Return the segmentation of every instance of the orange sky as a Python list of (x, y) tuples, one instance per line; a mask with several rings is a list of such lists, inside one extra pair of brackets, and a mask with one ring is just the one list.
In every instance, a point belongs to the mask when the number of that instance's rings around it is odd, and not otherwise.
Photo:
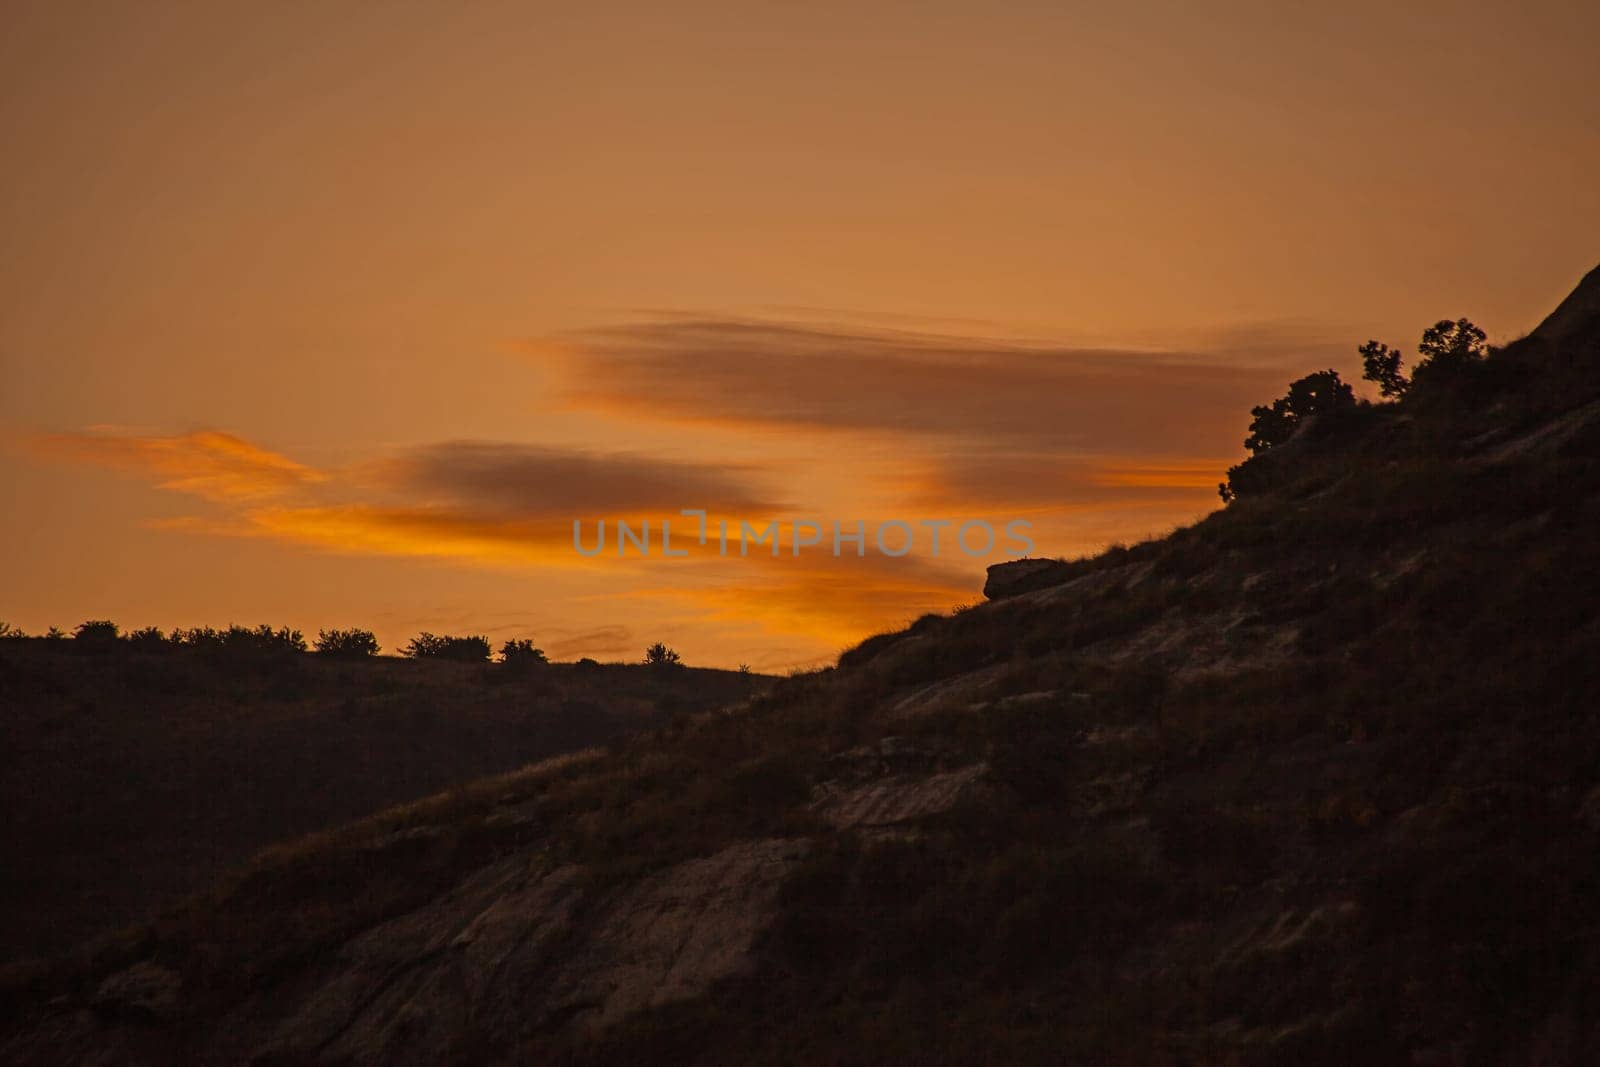
[(1249, 411), (1300, 373), (1333, 364), (1354, 377), (1356, 345), (1370, 336), (1409, 346), (1433, 319), (1468, 315), (1501, 341), (1532, 327), (1600, 256), (1600, 90), (1592, 63), (1600, 16), (1595, 4), (1072, 4), (544, 5), (535, 3), (7, 4), (0, 54), (0, 494), (0, 619), (34, 630), (107, 616), (127, 625), (369, 625), (390, 648), (421, 628), (532, 637), (559, 657), (633, 658), (662, 638), (697, 663), (778, 669), (827, 657), (866, 633), (979, 597), (984, 561), (916, 552), (904, 559), (580, 560), (563, 538), (572, 518), (661, 516), (684, 506), (761, 519), (1030, 518), (1041, 554), (1071, 554), (1164, 531), (1215, 506), (1214, 482), (1238, 455)]

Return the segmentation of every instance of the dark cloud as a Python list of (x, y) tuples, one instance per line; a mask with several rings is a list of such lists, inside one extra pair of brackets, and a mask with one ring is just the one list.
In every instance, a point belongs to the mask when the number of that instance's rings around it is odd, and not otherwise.
[(419, 448), (377, 466), (377, 478), (387, 487), (401, 491), (408, 497), (501, 517), (570, 519), (653, 513), (675, 514), (680, 508), (699, 507), (730, 514), (768, 513), (784, 507), (752, 486), (756, 472), (748, 466), (686, 463), (626, 453), (598, 453), (488, 441), (451, 441)]
[(958, 438), (977, 447), (1023, 447), (1061, 453), (1086, 450), (1131, 455), (1213, 455), (1237, 449), (1250, 406), (1271, 399), (1298, 370), (1315, 369), (1307, 360), (1327, 356), (1318, 343), (1240, 365), (1219, 352), (1148, 351), (1056, 346), (838, 326), (718, 319), (679, 319), (579, 331), (560, 339), (573, 360), (570, 400), (581, 406), (687, 421), (712, 421), (794, 428), (870, 430)]

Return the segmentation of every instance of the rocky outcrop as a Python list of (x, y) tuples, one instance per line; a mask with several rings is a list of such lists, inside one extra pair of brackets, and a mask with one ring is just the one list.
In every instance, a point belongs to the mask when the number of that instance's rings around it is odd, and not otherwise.
[(1051, 559), (1026, 558), (993, 565), (987, 568), (987, 577), (983, 592), (987, 599), (998, 599), (1018, 595), (1057, 584), (1071, 575), (1071, 567), (1061, 560)]

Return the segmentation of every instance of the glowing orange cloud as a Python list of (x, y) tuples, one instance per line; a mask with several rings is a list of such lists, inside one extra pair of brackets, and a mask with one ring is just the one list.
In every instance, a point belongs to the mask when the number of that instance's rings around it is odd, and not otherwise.
[[(759, 641), (758, 661), (813, 664), (871, 633), (973, 598), (982, 585), (982, 567), (1016, 548), (1006, 522), (1028, 516), (1038, 554), (1101, 536), (1083, 524), (1115, 512), (1119, 523), (1140, 522), (1153, 529), (1192, 517), (1207, 501), (1225, 461), (978, 448), (948, 453), (919, 429), (861, 427), (848, 432), (873, 436), (882, 450), (851, 465), (848, 449), (827, 466), (821, 488), (842, 489), (915, 527), (911, 556), (883, 555), (873, 541), (879, 518), (851, 515), (836, 518), (846, 532), (864, 524), (866, 556), (833, 556), (828, 539), (796, 556), (791, 543), (797, 519), (828, 525), (832, 515), (807, 514), (782, 501), (791, 479), (818, 474), (794, 460), (689, 462), (634, 452), (605, 453), (505, 441), (450, 441), (400, 450), (333, 471), (320, 471), (231, 434), (213, 431), (161, 436), (101, 430), (40, 436), (35, 444), (48, 455), (132, 472), (159, 486), (228, 505), (224, 514), (163, 519), (153, 525), (176, 531), (257, 539), (342, 555), (436, 560), (471, 566), (580, 576), (564, 595), (593, 603), (578, 615), (596, 623), (547, 642), (555, 655), (626, 654), (637, 642), (628, 628), (604, 624), (609, 603), (627, 602), (630, 614), (723, 643)], [(942, 554), (934, 559), (920, 518), (987, 519), (996, 532), (993, 552), (984, 560), (959, 553), (954, 528), (944, 530)], [(652, 528), (654, 555), (618, 554), (617, 519)], [(777, 521), (783, 543), (776, 555), (764, 544), (742, 554), (735, 545), (744, 520), (757, 530)], [(803, 452), (811, 438), (801, 427), (771, 425), (760, 430), (766, 443)], [(573, 519), (582, 519), (585, 547), (593, 547), (597, 520), (608, 520), (609, 542), (597, 557), (574, 548)], [(704, 506), (709, 520), (707, 545), (697, 544), (698, 521), (678, 509)], [(680, 559), (661, 555), (661, 529), (669, 519)], [(729, 524), (729, 556), (719, 553), (717, 520)]]
[(754, 625), (769, 634), (804, 638), (829, 653), (837, 652), (871, 632), (904, 623), (923, 613), (949, 609), (952, 605), (973, 599), (982, 582), (982, 563), (965, 557), (935, 560), (915, 557), (800, 555), (782, 554), (777, 557), (761, 554), (731, 562), (731, 566), (698, 568), (688, 580), (632, 589), (624, 595), (630, 600), (660, 600), (681, 603), (700, 620)]
[(30, 441), (37, 450), (46, 455), (117, 469), (154, 478), (158, 487), (223, 502), (249, 501), (275, 497), (328, 480), (328, 475), (228, 433), (206, 430), (168, 436), (121, 433), (108, 428), (83, 432), (35, 435)]
[[(1117, 510), (1120, 522), (1139, 521), (1152, 529), (1192, 516), (1212, 489), (1221, 462), (983, 451), (943, 455), (915, 435), (886, 430), (890, 458), (903, 449), (903, 460), (859, 469), (829, 468), (828, 484), (873, 486), (861, 501), (882, 501), (883, 515), (905, 515), (917, 550), (902, 559), (881, 554), (872, 540), (880, 522), (866, 515), (838, 519), (849, 532), (859, 517), (868, 538), (863, 559), (849, 546), (836, 558), (826, 542), (795, 556), (791, 542), (797, 519), (828, 524), (828, 516), (797, 511), (755, 486), (785, 468), (748, 463), (691, 463), (632, 453), (603, 454), (513, 442), (457, 441), (414, 447), (334, 472), (318, 471), (233, 435), (213, 431), (157, 437), (102, 430), (39, 438), (48, 454), (143, 474), (160, 486), (231, 505), (225, 514), (159, 520), (155, 525), (176, 531), (267, 540), (322, 552), (368, 557), (430, 559), (481, 567), (585, 575), (566, 595), (588, 600), (653, 605), (659, 619), (677, 619), (688, 633), (735, 632), (789, 638), (787, 662), (813, 662), (867, 634), (971, 598), (981, 586), (982, 567), (1016, 548), (1005, 522), (1020, 515), (1034, 518), (1037, 553), (1099, 537), (1083, 520)], [(929, 559), (930, 542), (917, 520), (936, 516), (956, 521), (986, 517), (997, 533), (989, 559), (958, 553), (954, 529), (944, 530), (942, 556)], [(559, 654), (605, 654), (630, 647), (631, 638), (601, 625), (550, 643)], [(617, 518), (651, 525), (655, 555), (618, 554)], [(741, 553), (735, 545), (744, 519), (756, 530), (777, 521), (783, 543), (776, 557), (765, 544)], [(606, 550), (591, 558), (573, 546), (573, 518), (584, 523), (584, 546), (593, 547), (597, 519), (609, 520)], [(697, 544), (697, 520), (679, 513), (683, 504), (707, 508), (709, 543)], [(660, 554), (664, 521), (673, 521), (678, 559)], [(719, 554), (717, 520), (729, 523), (729, 558)], [(767, 437), (789, 435), (803, 448), (805, 435), (769, 427)]]
[(1093, 471), (1089, 479), (1093, 484), (1110, 488), (1159, 489), (1202, 489), (1213, 493), (1231, 463), (1227, 460), (1213, 459), (1209, 460), (1169, 460), (1156, 465), (1112, 464)]
[(960, 508), (1031, 515), (1074, 512), (1113, 505), (1175, 508), (1191, 516), (1197, 507), (1207, 503), (1230, 463), (1226, 460), (1155, 458), (1124, 456), (1002, 452), (953, 455), (930, 454), (907, 480), (908, 501), (919, 508), (948, 510)]

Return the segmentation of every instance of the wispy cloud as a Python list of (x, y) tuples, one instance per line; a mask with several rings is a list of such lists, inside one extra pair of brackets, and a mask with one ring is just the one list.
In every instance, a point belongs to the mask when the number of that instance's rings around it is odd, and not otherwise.
[(569, 660), (587, 656), (597, 658), (632, 658), (640, 653), (640, 642), (629, 627), (621, 625), (608, 625), (576, 632), (555, 630), (542, 639), (546, 653), (557, 660)]
[(380, 506), (356, 504), (257, 507), (244, 511), (237, 522), (213, 527), (214, 532), (266, 537), (307, 547), (346, 554), (421, 557), (459, 560), (492, 565), (568, 565), (580, 559), (571, 550), (571, 525), (549, 520), (524, 520), (443, 506)]
[(231, 434), (212, 429), (173, 435), (151, 435), (119, 431), (113, 428), (94, 428), (83, 431), (33, 435), (29, 442), (36, 451), (47, 456), (127, 471), (150, 479), (158, 487), (223, 502), (254, 501), (283, 496), (328, 480), (328, 475)]

